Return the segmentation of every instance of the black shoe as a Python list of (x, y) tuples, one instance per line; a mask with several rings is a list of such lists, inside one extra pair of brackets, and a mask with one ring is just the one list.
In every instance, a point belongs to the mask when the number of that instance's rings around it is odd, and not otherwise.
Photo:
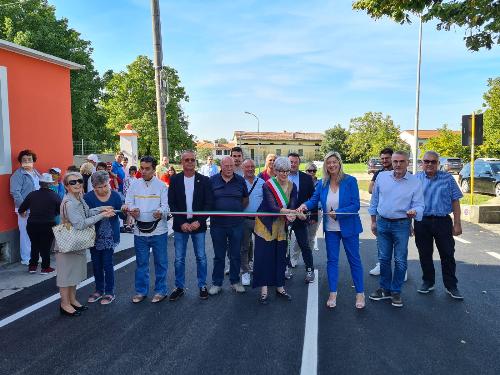
[(171, 294), (169, 298), (169, 301), (176, 301), (180, 298), (185, 294), (184, 289), (180, 288), (175, 288), (173, 292)]
[(268, 303), (268, 298), (267, 294), (262, 294), (259, 298), (259, 303), (263, 305), (267, 305)]
[(199, 298), (204, 300), (208, 299), (209, 295), (208, 291), (206, 286), (200, 287)]
[(417, 289), (418, 292), (423, 294), (427, 294), (432, 291), (433, 291), (435, 287), (433, 283), (426, 281), (424, 281), (421, 286), (421, 287)]
[(369, 295), (369, 298), (372, 300), (377, 301), (391, 298), (391, 292), (382, 288), (379, 288), (374, 292)]
[(80, 312), (88, 310), (88, 306), (86, 305), (78, 306), (71, 304), (71, 305), (75, 310)]
[(400, 293), (392, 293), (391, 298), (391, 302), (392, 306), (399, 307), (403, 307), (403, 301)]
[(453, 298), (459, 300), (463, 300), (464, 298), (460, 292), (457, 287), (452, 287), (454, 288), (446, 288), (446, 292)]
[(74, 317), (81, 316), (81, 312), (77, 310), (76, 310), (72, 313), (69, 312), (65, 310), (60, 306), (60, 314), (64, 316)]
[(281, 291), (276, 290), (276, 296), (279, 297), (287, 299), (289, 301), (293, 300), (292, 299), (291, 295), (290, 295), (284, 290), (280, 292)]

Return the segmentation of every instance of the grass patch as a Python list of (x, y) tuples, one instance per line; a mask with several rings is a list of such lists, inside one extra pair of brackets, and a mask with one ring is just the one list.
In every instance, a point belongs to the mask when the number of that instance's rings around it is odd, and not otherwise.
[(343, 166), (344, 172), (349, 174), (354, 173), (366, 173), (367, 171), (367, 167), (365, 163), (354, 163), (350, 164), (344, 164)]
[[(485, 203), (493, 198), (493, 196), (475, 193), (474, 196), (474, 205), (481, 205)], [(463, 205), (469, 205), (470, 203), (470, 194), (464, 193), (464, 197), (459, 201)]]
[(358, 180), (358, 186), (360, 190), (364, 190), (364, 191), (368, 192), (368, 188), (369, 188), (370, 181), (366, 180)]

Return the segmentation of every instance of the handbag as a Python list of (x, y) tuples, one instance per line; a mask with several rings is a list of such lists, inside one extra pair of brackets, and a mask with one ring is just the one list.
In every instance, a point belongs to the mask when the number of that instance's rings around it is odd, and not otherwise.
[(136, 221), (136, 225), (139, 231), (143, 233), (152, 233), (156, 228), (161, 219), (159, 219), (152, 222), (145, 222), (137, 220)]
[(62, 253), (68, 253), (87, 249), (95, 245), (96, 234), (94, 225), (81, 230), (76, 229), (66, 218), (67, 216), (65, 212), (66, 202), (63, 206), (63, 212), (61, 216), (62, 221), (61, 224), (52, 227), (55, 239), (57, 250)]

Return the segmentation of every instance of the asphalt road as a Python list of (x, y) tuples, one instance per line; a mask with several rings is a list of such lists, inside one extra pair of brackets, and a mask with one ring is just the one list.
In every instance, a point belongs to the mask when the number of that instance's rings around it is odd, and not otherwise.
[[(92, 305), (80, 318), (61, 317), (58, 312), (58, 301), (53, 302), (0, 329), (0, 374), (288, 374), (300, 374), (308, 296), (308, 287), (304, 283), (302, 266), (296, 269), (295, 276), (286, 286), (293, 299), (290, 303), (272, 298), (270, 305), (262, 306), (257, 303), (259, 291), (249, 289), (243, 296), (232, 293), (226, 280), (223, 294), (202, 302), (198, 297), (194, 257), (190, 246), (187, 261), (187, 294), (177, 302), (163, 302), (155, 306), (147, 301), (135, 306), (129, 300), (133, 293), (134, 261), (116, 272), (117, 300), (108, 306)], [(328, 291), (325, 267), (326, 259), (323, 239), (319, 238), (320, 252), (313, 252), (319, 275), (317, 370), (318, 374), (500, 374), (500, 260), (487, 252), (500, 253), (498, 244), (500, 235), (464, 222), (464, 239), (471, 243), (456, 242), (457, 273), (460, 288), (465, 297), (463, 302), (452, 300), (444, 291), (437, 262), (437, 289), (429, 295), (419, 295), (416, 290), (420, 283), (421, 272), (414, 242), (410, 239), (409, 278), (403, 289), (404, 307), (400, 309), (392, 307), (389, 302), (368, 302), (364, 312), (354, 309), (354, 291), (344, 253), (341, 259), (338, 304), (333, 312), (325, 307)], [(0, 320), (57, 292), (55, 280), (51, 279), (0, 300)], [(361, 238), (361, 248), (365, 271), (366, 294), (377, 288), (377, 277), (369, 276), (368, 271), (376, 261), (375, 239), (366, 229)], [(168, 245), (169, 258), (168, 287), (173, 288), (173, 244), (171, 239)], [(94, 289), (91, 283), (78, 291), (81, 302)], [(207, 251), (211, 275), (213, 253), (210, 239), (207, 235)], [(115, 264), (134, 255), (133, 251), (124, 251), (118, 254)], [(364, 228), (369, 228), (367, 215), (362, 215)]]

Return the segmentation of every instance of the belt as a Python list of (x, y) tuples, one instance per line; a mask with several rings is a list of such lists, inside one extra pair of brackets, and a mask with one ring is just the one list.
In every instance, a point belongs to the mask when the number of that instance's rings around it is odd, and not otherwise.
[(440, 219), (447, 218), (450, 216), (446, 215), (444, 216), (434, 215), (424, 215), (423, 218), (428, 219)]
[(386, 218), (381, 216), (379, 216), (383, 219), (390, 222), (396, 222), (405, 220), (409, 220), (409, 218), (394, 218), (396, 219)]

